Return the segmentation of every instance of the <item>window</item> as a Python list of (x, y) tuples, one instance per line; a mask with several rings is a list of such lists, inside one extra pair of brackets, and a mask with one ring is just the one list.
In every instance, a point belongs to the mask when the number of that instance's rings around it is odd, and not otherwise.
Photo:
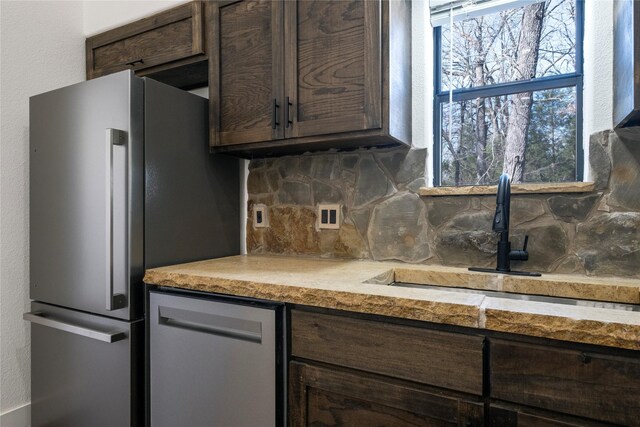
[[(465, 8), (458, 3), (457, 18), (450, 2), (443, 14), (441, 6), (435, 33), (434, 185), (480, 185), (495, 184), (503, 171), (509, 173), (513, 182), (554, 182), (581, 181), (583, 169), (582, 138), (582, 34), (583, 0), (550, 0), (543, 2), (510, 1), (511, 8), (459, 18)], [(504, 0), (477, 0), (480, 4), (509, 3)], [(434, 3), (443, 4), (442, 0), (432, 0), (432, 23), (434, 15)]]

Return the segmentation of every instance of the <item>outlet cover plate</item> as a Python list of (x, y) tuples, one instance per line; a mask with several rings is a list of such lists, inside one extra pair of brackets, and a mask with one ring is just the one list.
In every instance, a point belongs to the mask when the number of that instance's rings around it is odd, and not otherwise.
[(339, 229), (341, 222), (341, 204), (319, 204), (317, 216), (318, 220), (318, 229)]
[(253, 228), (265, 228), (269, 227), (267, 206), (263, 204), (257, 204), (253, 206), (252, 218), (253, 216)]

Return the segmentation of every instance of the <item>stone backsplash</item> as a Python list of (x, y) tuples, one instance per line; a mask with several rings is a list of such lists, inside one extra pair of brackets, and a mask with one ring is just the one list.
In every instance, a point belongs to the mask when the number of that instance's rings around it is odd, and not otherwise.
[[(497, 236), (490, 230), (495, 206), (495, 196), (419, 197), (416, 191), (425, 184), (426, 149), (372, 149), (352, 152), (311, 154), (251, 160), (248, 181), (248, 198), (247, 251), (256, 254), (296, 254), (329, 257), (355, 258), (463, 266), (494, 266)], [(529, 235), (530, 260), (524, 263), (513, 262), (512, 268), (544, 272), (577, 273), (592, 275), (640, 277), (640, 142), (637, 137), (619, 137), (615, 132), (605, 131), (590, 136), (590, 172), (597, 189), (593, 193), (561, 194), (512, 195), (511, 218), (511, 240), (514, 248), (521, 247), (525, 233)], [(343, 221), (340, 230), (317, 230), (316, 213), (318, 203), (342, 203)], [(269, 228), (253, 228), (251, 211), (256, 202), (268, 207)]]

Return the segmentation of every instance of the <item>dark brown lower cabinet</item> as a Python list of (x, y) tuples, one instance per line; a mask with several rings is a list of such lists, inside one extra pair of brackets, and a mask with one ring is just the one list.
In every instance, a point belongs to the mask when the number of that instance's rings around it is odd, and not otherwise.
[(339, 311), (318, 311), (295, 308), (290, 312), (289, 417), (290, 426), (474, 426), (487, 424), (494, 427), (585, 426), (591, 427), (610, 425), (640, 427), (640, 353), (593, 346), (588, 347), (548, 340), (523, 339), (517, 336), (495, 337), (462, 329), (436, 330), (427, 324), (387, 321)]
[(609, 425), (593, 421), (575, 418), (563, 415), (545, 413), (538, 411), (532, 412), (528, 409), (510, 409), (492, 404), (489, 410), (489, 427), (603, 427)]
[(318, 426), (484, 426), (484, 412), (482, 403), (470, 401), (442, 392), (429, 392), (418, 386), (358, 371), (335, 368), (293, 361), (289, 366), (289, 423), (290, 427)]
[(492, 339), (490, 349), (491, 397), (500, 400), (570, 415), (628, 426), (640, 426), (640, 358), (625, 357), (528, 344), (505, 340)]

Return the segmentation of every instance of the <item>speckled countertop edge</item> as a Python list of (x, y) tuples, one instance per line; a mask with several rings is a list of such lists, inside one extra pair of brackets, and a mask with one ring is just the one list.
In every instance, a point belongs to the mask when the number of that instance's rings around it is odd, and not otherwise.
[[(437, 290), (426, 287), (422, 289), (385, 286), (392, 277), (394, 271), (405, 275), (404, 279), (446, 278), (448, 286), (460, 286), (466, 280), (487, 281), (502, 289), (521, 289), (528, 287), (509, 276), (473, 273), (461, 268), (359, 260), (341, 260), (300, 257), (244, 255), (150, 269), (145, 273), (144, 282), (150, 284), (218, 293), (363, 313), (373, 314), (561, 340), (636, 350), (640, 350), (640, 312), (577, 306), (531, 301), (508, 300), (481, 295)], [(557, 286), (584, 290), (584, 285), (588, 286), (588, 292), (608, 292), (622, 300), (640, 298), (640, 280), (611, 278), (595, 278), (567, 275), (546, 275), (541, 279), (529, 281), (533, 290), (545, 280)], [(374, 277), (379, 277), (380, 284), (370, 283)]]

